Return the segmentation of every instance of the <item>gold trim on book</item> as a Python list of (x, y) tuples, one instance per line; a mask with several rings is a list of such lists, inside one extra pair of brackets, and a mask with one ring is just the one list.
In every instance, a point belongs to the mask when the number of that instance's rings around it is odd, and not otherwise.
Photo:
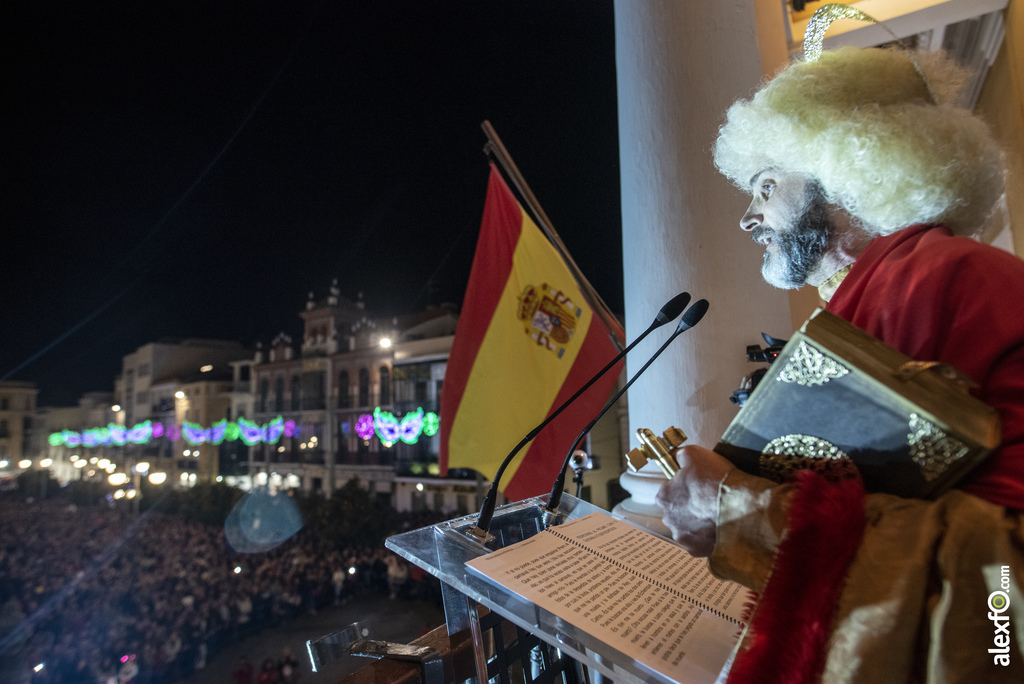
[(805, 386), (823, 385), (831, 380), (841, 378), (849, 373), (849, 369), (801, 340), (799, 345), (778, 376), (778, 381)]
[(762, 476), (777, 482), (785, 482), (795, 470), (805, 469), (813, 470), (832, 480), (840, 480), (858, 476), (856, 465), (842, 450), (828, 441), (815, 436), (800, 434), (790, 434), (775, 438), (767, 443), (762, 450), (759, 466)]
[(969, 449), (963, 442), (947, 434), (934, 424), (912, 412), (909, 418), (909, 430), (908, 439), (912, 460), (921, 468), (921, 472), (926, 481), (931, 481), (943, 474), (948, 467), (968, 454)]

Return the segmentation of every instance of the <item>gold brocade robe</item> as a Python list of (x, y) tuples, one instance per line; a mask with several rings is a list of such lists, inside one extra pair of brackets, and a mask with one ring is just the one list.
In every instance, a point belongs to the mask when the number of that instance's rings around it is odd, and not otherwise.
[[(833, 612), (821, 680), (828, 683), (923, 682), (938, 684), (992, 682), (1024, 682), (1024, 519), (1022, 513), (995, 505), (955, 489), (935, 501), (910, 500), (883, 494), (868, 494), (864, 500), (864, 530)], [(777, 581), (776, 554), (787, 530), (795, 485), (781, 485), (733, 469), (720, 485), (717, 545), (709, 560), (712, 573), (764, 593), (772, 590), (770, 584)], [(806, 591), (816, 591), (813, 567), (787, 568), (784, 572), (806, 572)], [(1005, 591), (1009, 605), (1000, 613), (992, 611), (990, 597), (999, 607), (998, 591)]]

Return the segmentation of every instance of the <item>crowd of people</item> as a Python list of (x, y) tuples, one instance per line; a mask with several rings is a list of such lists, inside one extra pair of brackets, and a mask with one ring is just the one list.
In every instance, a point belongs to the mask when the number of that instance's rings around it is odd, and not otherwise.
[[(176, 681), (206, 666), (207, 660), (223, 648), (254, 633), (365, 592), (439, 600), (439, 589), (430, 578), (384, 548), (338, 548), (304, 529), (274, 549), (258, 554), (237, 554), (226, 541), (223, 528), (192, 522), (181, 516), (152, 512), (136, 517), (126, 510), (104, 507), (76, 507), (58, 499), (27, 504), (22, 500), (0, 500), (0, 645), (0, 680), (38, 684), (76, 682), (157, 684)], [(262, 682), (263, 663), (252, 678)], [(271, 660), (281, 682), (283, 668)]]

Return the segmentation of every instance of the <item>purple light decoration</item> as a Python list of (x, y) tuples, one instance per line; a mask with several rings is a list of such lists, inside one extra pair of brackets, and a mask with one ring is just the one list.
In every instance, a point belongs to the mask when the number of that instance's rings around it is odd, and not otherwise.
[(423, 428), (423, 419), (424, 413), (422, 407), (419, 407), (416, 412), (409, 412), (403, 418), (399, 426), (400, 435), (400, 439), (407, 444), (415, 444)]
[(227, 420), (222, 420), (210, 427), (210, 442), (215, 445), (219, 445), (224, 441), (227, 425)]
[(284, 430), (284, 421), (280, 416), (266, 426), (266, 441), (271, 444), (278, 442)]
[(261, 428), (257, 424), (240, 418), (238, 422), (241, 434), (241, 438), (247, 446), (252, 446), (259, 442), (261, 438)]
[(125, 427), (116, 425), (111, 423), (108, 426), (112, 442), (116, 445), (124, 445), (127, 440), (127, 435), (128, 431)]
[(295, 436), (296, 425), (294, 420), (290, 419), (284, 422), (284, 431), (283, 433), (285, 437), (291, 437)]
[(355, 430), (358, 437), (364, 440), (369, 440), (374, 434), (374, 419), (372, 415), (368, 414), (362, 414), (357, 420)]
[(180, 439), (182, 434), (181, 427), (175, 424), (173, 424), (166, 427), (165, 433), (167, 437), (170, 441), (175, 442)]
[(183, 426), (182, 430), (186, 440), (190, 445), (197, 446), (209, 441), (209, 429), (205, 429), (196, 424), (186, 422)]
[(75, 432), (65, 430), (64, 433), (65, 442), (68, 446), (72, 447), (79, 446), (82, 442), (81, 436)]
[(127, 441), (137, 444), (147, 443), (151, 440), (152, 430), (152, 425), (150, 421), (145, 421), (142, 423), (136, 424), (132, 429), (127, 432), (126, 437)]
[(161, 423), (154, 423), (152, 427), (152, 435), (154, 438), (158, 438), (162, 437), (165, 433), (164, 425)]

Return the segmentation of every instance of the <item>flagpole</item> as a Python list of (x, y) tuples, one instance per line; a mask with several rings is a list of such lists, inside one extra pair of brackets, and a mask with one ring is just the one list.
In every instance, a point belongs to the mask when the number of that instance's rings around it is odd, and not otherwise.
[(611, 312), (606, 304), (587, 279), (573, 259), (506, 149), (489, 121), (485, 120), (480, 124), (488, 139), (483, 152), (494, 157), (526, 203), (541, 229), (554, 246), (588, 299), (594, 307), (595, 311), (608, 328), (613, 340), (620, 349), (624, 348), (625, 342), (624, 332), (619, 322)]

